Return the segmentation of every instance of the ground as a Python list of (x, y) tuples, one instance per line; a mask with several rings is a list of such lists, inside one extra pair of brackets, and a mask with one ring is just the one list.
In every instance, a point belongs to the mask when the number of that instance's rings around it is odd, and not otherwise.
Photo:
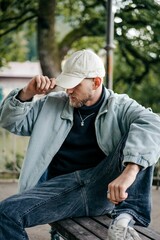
[[(152, 190), (153, 197), (152, 208), (152, 220), (150, 226), (153, 230), (159, 233), (160, 233), (159, 223), (160, 221), (160, 210), (159, 206), (160, 202), (159, 203), (160, 197), (160, 187), (157, 191), (155, 187), (153, 187)], [(42, 225), (44, 226), (39, 226), (28, 229), (27, 230), (28, 235), (30, 240), (50, 240), (50, 232), (49, 234), (50, 229), (49, 225)], [(17, 182), (9, 181), (8, 182), (0, 181), (0, 201), (16, 193), (17, 191)]]

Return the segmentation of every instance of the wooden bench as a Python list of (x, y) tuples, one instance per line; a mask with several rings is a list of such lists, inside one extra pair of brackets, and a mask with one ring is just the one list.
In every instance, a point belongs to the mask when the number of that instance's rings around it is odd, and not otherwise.
[[(93, 217), (73, 218), (71, 218), (64, 220), (59, 221), (51, 225), (56, 229), (56, 230), (61, 237), (66, 240), (105, 240), (107, 239), (108, 231), (109, 223), (110, 225), (111, 220), (108, 216), (104, 215), (105, 216)], [(150, 228), (146, 228), (137, 226), (135, 226), (135, 228), (143, 240), (160, 240), (160, 234), (156, 233), (152, 230)], [(59, 238), (53, 238), (53, 236), (52, 235), (52, 240), (55, 240)]]

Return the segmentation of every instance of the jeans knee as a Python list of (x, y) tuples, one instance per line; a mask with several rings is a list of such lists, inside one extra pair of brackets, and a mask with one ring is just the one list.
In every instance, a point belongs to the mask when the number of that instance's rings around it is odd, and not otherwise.
[(9, 197), (11, 198), (8, 198), (4, 200), (0, 203), (0, 215), (2, 214), (3, 216), (3, 214), (8, 216), (14, 219), (16, 217), (14, 216), (18, 214), (16, 200), (14, 197)]
[(5, 200), (3, 200), (0, 204), (0, 214), (9, 213), (10, 211), (10, 204), (7, 199)]

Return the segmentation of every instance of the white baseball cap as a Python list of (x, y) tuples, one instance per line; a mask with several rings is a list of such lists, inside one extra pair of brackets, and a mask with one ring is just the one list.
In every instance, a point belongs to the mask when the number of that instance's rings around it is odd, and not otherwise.
[(93, 51), (89, 50), (81, 50), (72, 54), (70, 58), (67, 59), (64, 65), (61, 73), (56, 79), (56, 84), (61, 87), (67, 89), (73, 88), (74, 87), (78, 85), (84, 78), (88, 78), (103, 77), (105, 76), (105, 70), (104, 65), (102, 61), (99, 56), (94, 53)]

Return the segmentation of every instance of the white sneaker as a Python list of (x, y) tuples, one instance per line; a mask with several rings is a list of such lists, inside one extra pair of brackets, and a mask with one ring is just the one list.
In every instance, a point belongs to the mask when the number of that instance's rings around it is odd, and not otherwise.
[(107, 240), (142, 240), (139, 236), (137, 232), (130, 226), (124, 227), (120, 225), (116, 225), (116, 222), (113, 222), (109, 227), (108, 232), (108, 236)]

